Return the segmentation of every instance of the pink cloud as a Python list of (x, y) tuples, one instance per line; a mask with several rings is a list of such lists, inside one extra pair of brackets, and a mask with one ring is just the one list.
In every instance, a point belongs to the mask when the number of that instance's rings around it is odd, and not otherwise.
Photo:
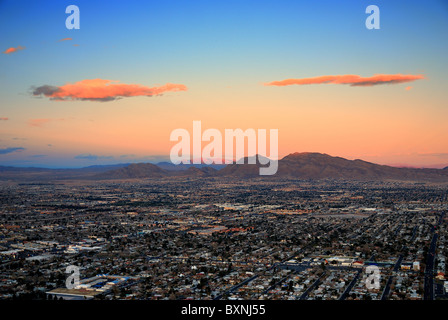
[(162, 86), (156, 87), (149, 87), (136, 84), (122, 84), (117, 81), (98, 79), (87, 79), (74, 83), (69, 83), (59, 87), (46, 85), (38, 87), (33, 89), (33, 95), (38, 96), (43, 95), (53, 100), (78, 100), (101, 101), (110, 101), (124, 97), (145, 96), (151, 96), (160, 95), (165, 92), (176, 91), (186, 91), (187, 87), (182, 84), (174, 84), (168, 83)]
[(421, 79), (425, 79), (423, 75), (407, 75), (395, 74), (391, 75), (383, 74), (378, 74), (371, 77), (362, 77), (358, 75), (332, 75), (322, 76), (310, 78), (292, 79), (288, 79), (279, 81), (275, 81), (268, 83), (263, 84), (269, 86), (279, 86), (298, 85), (321, 84), (347, 84), (351, 86), (371, 86), (383, 84), (396, 84), (410, 82)]
[(26, 47), (19, 46), (15, 48), (13, 47), (11, 47), (7, 49), (2, 53), (6, 54), (10, 54), (20, 50), (24, 50), (25, 48)]
[(73, 40), (72, 38), (62, 38), (64, 39), (60, 39), (59, 42)]
[(5, 117), (0, 117), (0, 120), (4, 120), (5, 121), (10, 119), (6, 117)]

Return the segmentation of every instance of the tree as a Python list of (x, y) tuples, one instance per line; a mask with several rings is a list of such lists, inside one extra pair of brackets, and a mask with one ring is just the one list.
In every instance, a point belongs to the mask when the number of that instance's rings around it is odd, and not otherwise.
[(323, 261), (320, 265), (320, 269), (321, 267), (322, 271), (325, 271), (326, 269), (326, 267)]
[(293, 280), (289, 281), (288, 288), (287, 290), (289, 291), (293, 291), (293, 281), (291, 281)]

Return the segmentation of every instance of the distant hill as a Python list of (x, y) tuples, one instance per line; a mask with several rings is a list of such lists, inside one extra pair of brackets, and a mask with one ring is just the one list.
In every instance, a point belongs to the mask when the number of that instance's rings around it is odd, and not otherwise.
[(92, 165), (81, 169), (96, 169), (101, 170), (105, 169), (110, 170), (116, 168), (120, 168), (125, 167), (130, 165), (132, 163), (119, 163), (121, 164), (105, 165)]
[(37, 181), (55, 180), (76, 179), (88, 179), (100, 173), (106, 172), (114, 169), (128, 166), (130, 164), (117, 164), (115, 165), (99, 165), (80, 168), (66, 169), (68, 168), (57, 169), (33, 167), (22, 167), (0, 166), (0, 180), (15, 180), (32, 182)]
[(217, 171), (216, 169), (209, 167), (187, 167), (184, 169), (172, 169), (170, 170), (164, 169), (157, 165), (149, 163), (139, 163), (137, 164), (132, 164), (126, 167), (108, 171), (97, 175), (91, 178), (102, 180), (105, 179), (122, 179), (145, 178), (159, 178), (173, 176), (184, 176), (201, 177), (214, 175)]
[(125, 167), (112, 170), (101, 173), (94, 176), (91, 178), (100, 180), (105, 179), (122, 179), (145, 178), (158, 178), (163, 177), (168, 175), (167, 171), (153, 164), (149, 163), (138, 163), (136, 164), (131, 164)]
[(224, 164), (213, 164), (209, 165), (205, 164), (180, 164), (176, 165), (170, 162), (160, 162), (155, 164), (162, 169), (173, 171), (186, 170), (192, 167), (197, 168), (212, 168), (218, 170), (222, 169), (223, 168), (227, 166)]
[(0, 166), (0, 172), (4, 173), (5, 172), (30, 172), (41, 171), (45, 171), (50, 170), (46, 168), (32, 167), (22, 167), (4, 166)]
[[(106, 166), (94, 166), (77, 169), (55, 169), (33, 168), (0, 167), (0, 180), (30, 181), (67, 180), (67, 179), (90, 180), (125, 179), (177, 177), (228, 177), (243, 178), (260, 177), (259, 169), (261, 165), (257, 159), (256, 164), (248, 164), (248, 158), (244, 158), (244, 164), (230, 164), (219, 170), (215, 166), (207, 165), (182, 165), (176, 166), (170, 163), (161, 163), (157, 165), (149, 163), (125, 164)], [(292, 153), (278, 161), (278, 172), (272, 176), (260, 176), (264, 178), (313, 179), (331, 179), (377, 181), (393, 180), (400, 181), (431, 182), (448, 182), (448, 168), (440, 169), (402, 168), (376, 164), (361, 160), (350, 160), (319, 153)]]
[(189, 176), (198, 177), (213, 176), (219, 171), (211, 167), (199, 167), (201, 168), (195, 167), (189, 167), (187, 170), (177, 171), (173, 174), (170, 175), (177, 176)]
[(106, 165), (96, 165), (82, 168), (66, 169), (56, 169), (33, 167), (24, 167), (0, 166), (0, 181), (26, 181), (30, 182), (58, 180), (96, 180), (119, 179), (150, 178), (157, 178), (173, 176), (209, 176), (214, 175), (217, 171), (216, 167), (220, 168), (226, 165), (208, 165), (202, 164), (198, 165), (194, 164), (188, 165), (176, 165), (166, 162), (159, 166), (151, 163), (124, 164)]

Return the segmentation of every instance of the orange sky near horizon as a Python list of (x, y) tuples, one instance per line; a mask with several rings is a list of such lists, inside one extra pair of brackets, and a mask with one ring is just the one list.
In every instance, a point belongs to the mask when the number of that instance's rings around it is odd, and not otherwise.
[[(431, 104), (433, 112), (420, 106), (427, 98), (416, 90), (406, 90), (402, 87), (392, 86), (373, 88), (330, 87), (326, 88), (304, 87), (270, 88), (256, 85), (232, 88), (210, 88), (205, 96), (193, 87), (186, 92), (173, 93), (159, 97), (137, 97), (118, 100), (111, 103), (64, 101), (38, 101), (49, 108), (48, 118), (37, 118), (30, 114), (4, 122), (4, 135), (32, 137), (33, 145), (50, 144), (61, 154), (74, 154), (89, 153), (104, 156), (111, 156), (131, 154), (138, 158), (150, 155), (169, 155), (170, 148), (176, 143), (168, 141), (171, 131), (178, 128), (185, 128), (192, 134), (193, 120), (202, 121), (202, 130), (213, 128), (219, 129), (224, 137), (224, 129), (279, 129), (279, 158), (294, 152), (320, 152), (348, 158), (358, 158), (383, 163), (401, 163), (411, 165), (434, 165), (443, 163), (443, 159), (416, 156), (415, 150), (419, 150), (419, 154), (436, 154), (448, 149), (447, 135), (448, 130), (443, 121), (448, 114), (443, 108), (437, 108), (437, 100)], [(218, 91), (227, 91), (227, 95), (219, 94)], [(47, 115), (41, 110), (39, 117)], [(32, 146), (26, 147), (32, 151)]]

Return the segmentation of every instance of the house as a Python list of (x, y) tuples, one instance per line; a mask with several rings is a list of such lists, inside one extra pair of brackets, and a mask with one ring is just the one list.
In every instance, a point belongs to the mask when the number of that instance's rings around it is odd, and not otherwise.
[(356, 261), (354, 262), (353, 262), (352, 266), (355, 267), (360, 268), (358, 267), (363, 267), (364, 264), (363, 261)]

